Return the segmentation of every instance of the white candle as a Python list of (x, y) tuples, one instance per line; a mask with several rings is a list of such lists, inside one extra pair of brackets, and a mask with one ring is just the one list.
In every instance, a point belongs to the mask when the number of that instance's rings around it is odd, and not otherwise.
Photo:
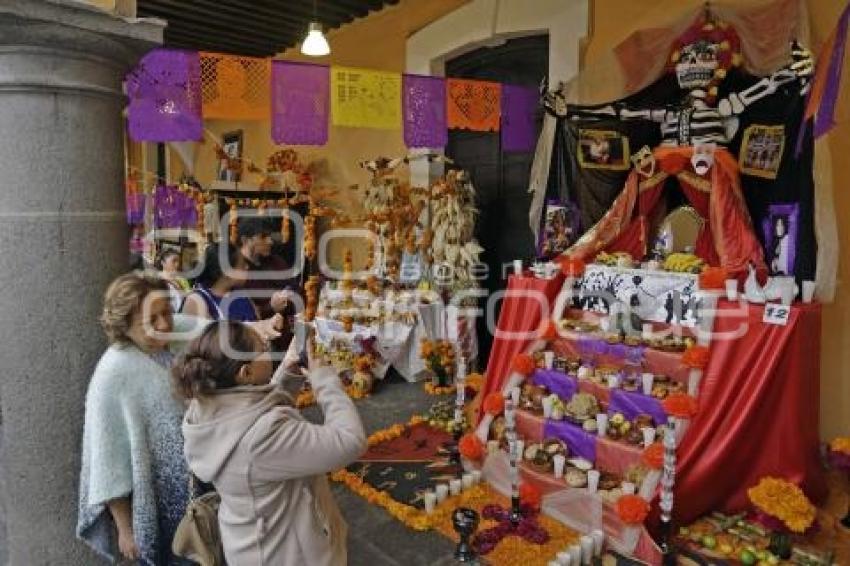
[(553, 369), (554, 363), (555, 353), (552, 351), (544, 351), (544, 362), (545, 368), (550, 370)]
[(728, 279), (725, 281), (726, 293), (728, 301), (733, 301), (737, 300), (739, 283), (736, 279)]
[(810, 303), (813, 301), (815, 290), (815, 281), (802, 281), (802, 301), (805, 303)]
[(510, 392), (510, 396), (515, 407), (516, 406), (520, 403), (521, 389), (518, 387), (513, 387)]
[(580, 566), (581, 562), (581, 548), (579, 544), (574, 544), (569, 547), (569, 553), (571, 557), (571, 566)]
[(605, 538), (605, 533), (601, 529), (597, 529), (591, 532), (591, 536), (594, 541), (594, 552), (595, 556), (601, 556), (603, 546)]
[[(482, 480), (482, 472), (479, 470), (472, 470), (471, 474), (472, 476), (473, 484), (476, 485), (480, 484)], [(498, 447), (498, 442), (497, 445)]]
[(462, 477), (462, 486), (465, 491), (469, 489), (474, 485), (473, 477), (471, 473), (464, 473)]
[(650, 395), (654, 384), (654, 374), (650, 373), (642, 373), (642, 391), (644, 395)]
[(613, 374), (608, 376), (607, 380), (608, 382), (608, 386), (610, 389), (614, 389), (618, 388), (619, 384), (619, 377), (615, 374)]
[(594, 545), (593, 538), (587, 535), (581, 536), (580, 543), (582, 564), (587, 565), (591, 563), (593, 557), (594, 549)]
[(631, 495), (635, 494), (636, 488), (635, 484), (631, 482), (625, 481), (621, 483), (621, 488), (624, 495)]
[(462, 482), (459, 478), (450, 480), (449, 490), (452, 496), (458, 496), (461, 492), (462, 486)]
[(438, 504), (439, 503), (445, 500), (448, 496), (449, 490), (449, 486), (445, 484), (438, 484), (435, 489), (435, 493)]
[(656, 429), (651, 427), (642, 427), (641, 431), (643, 435), (644, 447), (648, 447), (654, 442), (656, 435)]
[(428, 491), (423, 495), (423, 499), (426, 513), (429, 514), (433, 513), (437, 500), (437, 496), (434, 492)]
[(517, 276), (522, 276), (523, 270), (523, 264), (522, 260), (513, 260), (513, 264), (514, 272)]
[(653, 325), (650, 323), (642, 323), (642, 337), (644, 340), (648, 340), (652, 339), (653, 335)]
[(516, 447), (516, 452), (517, 456), (516, 457), (518, 462), (521, 462), (523, 459), (525, 444), (523, 439), (517, 439), (515, 443)]
[(561, 551), (563, 552), (558, 552), (556, 556), (558, 564), (562, 566), (571, 566), (571, 556), (569, 551)]
[(608, 420), (608, 415), (605, 413), (600, 413), (596, 415), (597, 425), (597, 435), (600, 437), (605, 437), (607, 432)]
[(597, 493), (598, 487), (600, 477), (600, 473), (597, 469), (592, 469), (587, 471), (587, 487), (589, 493)]
[(557, 454), (553, 456), (554, 472), (555, 477), (559, 479), (563, 477), (566, 460), (566, 457), (562, 454)]

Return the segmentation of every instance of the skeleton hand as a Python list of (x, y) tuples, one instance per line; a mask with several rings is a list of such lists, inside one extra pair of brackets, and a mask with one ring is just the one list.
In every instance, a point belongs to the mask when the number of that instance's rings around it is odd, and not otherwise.
[(811, 52), (802, 46), (796, 40), (792, 42), (792, 48), (791, 52), (792, 58), (792, 63), (789, 68), (795, 73), (799, 80), (801, 85), (801, 93), (806, 94), (809, 90), (811, 78), (814, 73), (814, 60)]

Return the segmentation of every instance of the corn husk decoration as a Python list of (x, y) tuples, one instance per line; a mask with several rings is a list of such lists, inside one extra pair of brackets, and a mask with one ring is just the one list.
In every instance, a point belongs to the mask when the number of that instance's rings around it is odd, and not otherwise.
[[(433, 237), (430, 248), (434, 263), (449, 266), (444, 271), (450, 279), (441, 281), (446, 286), (458, 284), (465, 286), (474, 283), (472, 275), (474, 266), (480, 262), (480, 255), (483, 249), (474, 238), (475, 220), (478, 212), (474, 206), (474, 189), (465, 171), (450, 171), (443, 180), (439, 181), (434, 188), (434, 200), (432, 204), (433, 215), (432, 220)], [(431, 235), (426, 233), (427, 239), (431, 239)]]

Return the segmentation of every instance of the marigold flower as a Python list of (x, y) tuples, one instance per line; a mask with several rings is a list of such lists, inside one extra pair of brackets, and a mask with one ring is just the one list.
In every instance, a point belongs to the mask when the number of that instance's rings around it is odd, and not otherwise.
[(530, 375), (535, 370), (535, 363), (533, 359), (529, 354), (521, 353), (515, 356), (512, 363), (512, 369), (521, 375), (526, 376)]
[(626, 524), (635, 525), (643, 523), (649, 513), (650, 509), (649, 503), (638, 495), (629, 494), (621, 496), (617, 501), (616, 506), (616, 510), (619, 518)]
[(682, 364), (687, 367), (694, 369), (704, 369), (707, 365), (709, 361), (709, 351), (708, 347), (695, 345), (686, 349), (682, 356)]
[(502, 394), (498, 392), (493, 392), (486, 396), (483, 403), (483, 408), (486, 413), (493, 416), (499, 416), (504, 410), (504, 398)]
[(662, 401), (662, 405), (666, 413), (670, 416), (685, 419), (690, 419), (697, 413), (698, 405), (697, 401), (693, 396), (681, 393), (676, 394), (672, 394)]
[(481, 460), (484, 455), (484, 448), (483, 444), (475, 434), (467, 433), (460, 440), (458, 444), (458, 448), (462, 456), (470, 460), (477, 461)]
[(519, 487), (520, 502), (535, 509), (539, 508), (542, 499), (542, 495), (539, 489), (531, 483), (526, 482), (522, 482)]
[(663, 468), (664, 448), (661, 443), (654, 443), (649, 446), (642, 452), (641, 459), (641, 463), (648, 468), (656, 470)]
[(783, 522), (787, 528), (796, 533), (802, 533), (809, 529), (814, 522), (818, 511), (798, 486), (786, 480), (767, 476), (762, 478), (757, 485), (749, 489), (747, 493), (752, 504), (760, 511)]
[(699, 275), (699, 285), (701, 290), (706, 290), (725, 289), (725, 282), (728, 277), (727, 271), (721, 267), (705, 267)]

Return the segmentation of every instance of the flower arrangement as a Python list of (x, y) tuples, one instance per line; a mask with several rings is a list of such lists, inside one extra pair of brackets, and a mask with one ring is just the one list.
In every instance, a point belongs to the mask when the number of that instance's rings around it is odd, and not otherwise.
[(484, 456), (484, 446), (480, 439), (473, 433), (467, 433), (459, 440), (458, 447), (460, 454), (466, 459), (474, 461), (480, 461)]
[(698, 408), (697, 400), (692, 396), (682, 393), (672, 394), (662, 401), (663, 408), (668, 415), (674, 417), (684, 419), (689, 419), (696, 415)]
[(693, 345), (685, 350), (682, 356), (682, 364), (686, 367), (694, 369), (703, 369), (708, 365), (709, 359), (709, 350), (706, 346)]
[(520, 353), (515, 356), (512, 362), (512, 370), (523, 376), (528, 376), (535, 370), (536, 365), (532, 356), (524, 353)]
[(539, 488), (528, 482), (522, 482), (519, 487), (519, 495), (521, 504), (533, 509), (539, 509), (542, 499), (542, 495)]
[(486, 396), (483, 402), (483, 408), (486, 414), (492, 415), (493, 417), (500, 415), (504, 410), (505, 401), (503, 395), (499, 392), (492, 392)]
[(762, 478), (757, 485), (747, 490), (748, 496), (754, 507), (768, 519), (778, 520), (781, 525), (794, 533), (804, 533), (813, 525), (817, 512), (816, 508), (797, 485), (783, 479), (768, 476)]
[(434, 340), (422, 339), (420, 346), (420, 357), (425, 361), (428, 368), (434, 375), (434, 385), (440, 387), (446, 387), (454, 376), (455, 368), (455, 355), (453, 345), (450, 341), (444, 340)]
[(625, 523), (631, 525), (637, 525), (643, 523), (649, 513), (650, 509), (649, 503), (638, 495), (629, 494), (621, 496), (617, 501), (616, 506), (616, 511), (619, 518)]
[(720, 267), (714, 267), (708, 266), (703, 269), (699, 276), (699, 286), (701, 290), (711, 290), (724, 289), (728, 274), (724, 268)]
[(656, 442), (644, 449), (641, 455), (641, 464), (652, 470), (660, 470), (663, 466), (664, 452), (664, 448), (662, 444), (658, 442)]

